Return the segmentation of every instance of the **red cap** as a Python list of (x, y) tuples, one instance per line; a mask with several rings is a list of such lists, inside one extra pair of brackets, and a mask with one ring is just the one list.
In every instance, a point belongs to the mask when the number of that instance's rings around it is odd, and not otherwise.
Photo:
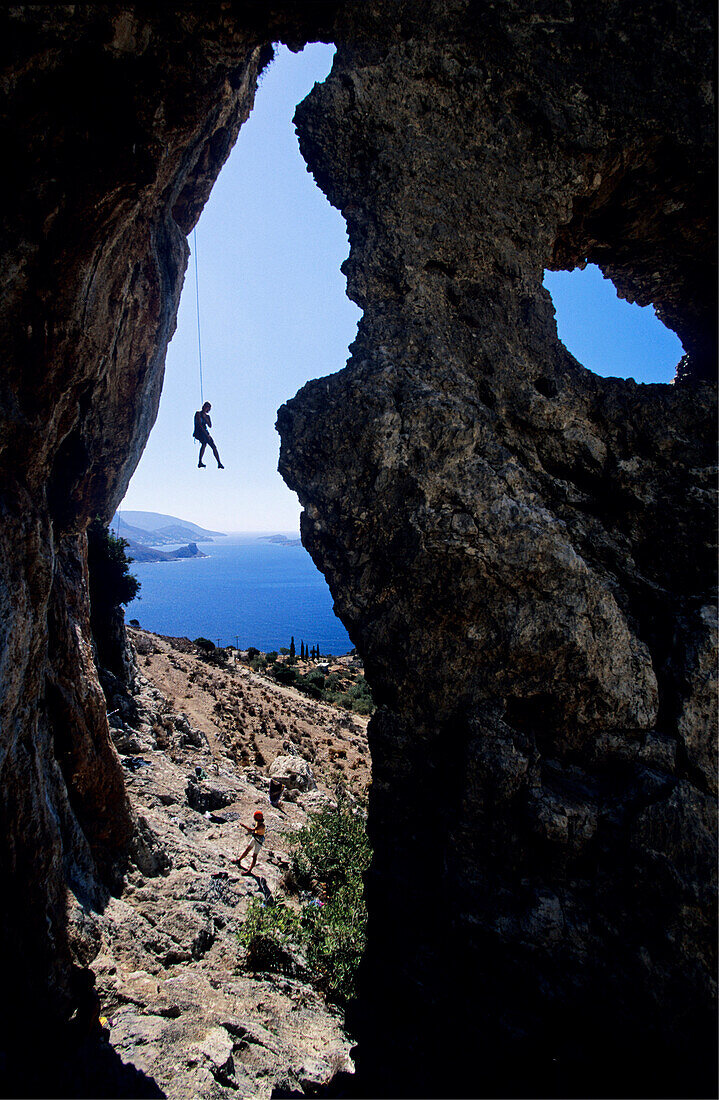
[(263, 815), (262, 811), (257, 810), (253, 815), (255, 819), (263, 819)]

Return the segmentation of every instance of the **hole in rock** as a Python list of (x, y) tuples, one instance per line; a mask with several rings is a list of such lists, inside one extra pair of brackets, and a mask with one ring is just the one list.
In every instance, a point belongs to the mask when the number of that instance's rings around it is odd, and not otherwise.
[(545, 272), (544, 285), (551, 295), (555, 310), (559, 338), (571, 354), (589, 370), (603, 377), (631, 378), (640, 383), (672, 383), (683, 349), (678, 337), (659, 320), (652, 306), (642, 307), (619, 298), (614, 285), (596, 265), (589, 264), (582, 270)]

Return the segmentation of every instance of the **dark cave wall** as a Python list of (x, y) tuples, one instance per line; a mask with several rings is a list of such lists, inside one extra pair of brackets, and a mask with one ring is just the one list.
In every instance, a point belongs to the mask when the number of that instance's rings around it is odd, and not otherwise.
[(123, 494), (157, 414), (166, 346), (172, 334), (188, 251), (185, 239), (252, 103), (257, 72), (269, 52), (216, 10), (144, 13), (115, 5), (62, 7), (41, 5), (2, 11), (3, 77), (9, 105), (2, 119), (8, 193), (1, 214), (6, 259), (3, 267), (0, 465), (0, 541), (2, 790), (3, 876), (3, 1038), (11, 1055), (26, 1048), (28, 1013), (43, 1004), (50, 1038), (75, 1010), (84, 983), (78, 972), (96, 953), (91, 914), (120, 883), (134, 829), (126, 800), (122, 769), (108, 735), (105, 701), (96, 674), (89, 618), (85, 530), (93, 515), (109, 518)]
[[(47, 1006), (49, 1033), (78, 1003), (72, 968), (93, 961), (92, 911), (118, 883), (133, 831), (94, 666), (88, 616), (84, 532), (91, 516), (113, 514), (153, 424), (187, 255), (186, 237), (249, 110), (268, 41), (336, 40), (334, 73), (297, 112), (302, 150), (322, 188), (348, 220), (348, 291), (365, 311), (347, 370), (305, 388), (280, 411), (281, 470), (304, 504), (303, 539), (326, 576), (382, 706), (371, 727), (374, 776), (370, 820), (376, 854), (368, 885), (370, 936), (357, 1026), (365, 1095), (615, 1095), (619, 1057), (630, 1059), (621, 1093), (699, 1095), (708, 1075), (713, 992), (714, 596), (714, 246), (711, 15), (704, 4), (601, 4), (578, 15), (568, 3), (384, 2), (190, 5), (150, 12), (139, 6), (31, 6), (2, 12), (8, 200), (1, 212), (4, 240), (0, 462), (0, 653), (5, 906), (2, 931), (12, 1015), (3, 1031), (9, 1044), (38, 1000)], [(559, 345), (542, 269), (598, 261), (627, 298), (653, 302), (685, 343), (682, 385), (645, 387), (591, 376)]]
[[(713, 1074), (715, 702), (711, 669), (716, 653), (714, 501), (715, 425), (715, 371), (713, 243), (710, 20), (698, 9), (607, 4), (574, 18), (569, 6), (453, 5), (451, 22), (418, 22), (410, 35), (339, 46), (333, 73), (300, 107), (296, 117), (304, 156), (349, 229), (348, 290), (364, 311), (347, 371), (309, 384), (280, 411), (281, 470), (304, 504), (302, 539), (325, 574), (382, 708), (369, 727), (374, 772), (369, 827), (376, 851), (368, 884), (370, 932), (357, 1025), (361, 1068), (381, 1095), (662, 1095), (710, 1089)], [(598, 261), (626, 297), (654, 304), (684, 339), (683, 384), (652, 387), (589, 375), (559, 343), (543, 269)]]

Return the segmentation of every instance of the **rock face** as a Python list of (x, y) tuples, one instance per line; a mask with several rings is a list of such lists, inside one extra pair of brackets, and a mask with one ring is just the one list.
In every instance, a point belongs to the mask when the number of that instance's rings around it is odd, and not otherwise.
[[(715, 862), (714, 683), (714, 412), (712, 321), (714, 278), (699, 239), (711, 223), (705, 192), (711, 124), (704, 101), (708, 28), (697, 7), (678, 8), (679, 22), (622, 4), (605, 4), (575, 21), (570, 8), (457, 5), (391, 41), (339, 44), (332, 75), (297, 110), (301, 148), (321, 187), (347, 220), (352, 252), (345, 265), (349, 294), (365, 311), (346, 371), (309, 384), (280, 411), (281, 471), (304, 505), (302, 539), (326, 577), (382, 709), (369, 726), (374, 773), (369, 827), (375, 850), (368, 896), (370, 928), (358, 1025), (360, 1066), (373, 1096), (655, 1095), (711, 1089), (714, 1016), (712, 887)], [(646, 386), (587, 373), (559, 343), (542, 270), (597, 261), (626, 297), (654, 305), (684, 340), (683, 384)], [(426, 814), (443, 790), (441, 816)]]
[(3, 207), (2, 332), (3, 362), (0, 444), (0, 726), (2, 737), (3, 916), (0, 928), (5, 986), (0, 1031), (12, 1054), (24, 1049), (41, 1004), (52, 1036), (64, 1043), (86, 978), (78, 971), (93, 958), (68, 930), (68, 904), (104, 908), (110, 889), (118, 889), (134, 825), (118, 759), (109, 739), (105, 705), (94, 665), (88, 611), (85, 529), (94, 514), (108, 519), (122, 496), (157, 413), (166, 345), (172, 333), (188, 250), (185, 239), (253, 101), (256, 72), (269, 53), (228, 18), (217, 23), (225, 48), (218, 54), (208, 19), (209, 38), (196, 37), (199, 10), (140, 17), (130, 5), (84, 10), (47, 6), (2, 10), (3, 85), (8, 101), (3, 123), (8, 201)]
[[(303, 154), (349, 228), (348, 292), (365, 310), (347, 370), (307, 387), (280, 412), (283, 474), (304, 503), (303, 540), (327, 578), (382, 709), (370, 726), (374, 777), (370, 823), (376, 852), (368, 887), (370, 926), (359, 1034), (366, 1095), (707, 1094), (712, 1063), (713, 679), (715, 645), (713, 517), (714, 224), (711, 8), (702, 3), (577, 6), (440, 0), (189, 5), (153, 13), (138, 5), (8, 7), (2, 14), (7, 200), (3, 207), (0, 589), (3, 877), (4, 1040), (16, 1052), (40, 1002), (50, 1035), (75, 1026), (95, 946), (85, 924), (67, 913), (102, 909), (120, 883), (135, 824), (109, 733), (90, 640), (84, 530), (94, 514), (108, 519), (122, 496), (157, 412), (166, 343), (173, 332), (190, 231), (253, 100), (256, 77), (274, 39), (297, 47), (317, 37), (338, 43), (334, 70), (297, 113)], [(559, 344), (542, 270), (596, 260), (627, 298), (653, 304), (684, 342), (679, 385), (647, 387), (590, 376)], [(438, 786), (447, 792), (441, 822), (425, 816)]]

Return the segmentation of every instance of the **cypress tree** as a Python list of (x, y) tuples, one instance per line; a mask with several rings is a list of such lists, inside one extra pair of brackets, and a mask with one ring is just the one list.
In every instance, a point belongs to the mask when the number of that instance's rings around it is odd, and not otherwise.
[(295, 645), (294, 636), (291, 636), (289, 651), (289, 656), (293, 659), (296, 655), (296, 650)]

